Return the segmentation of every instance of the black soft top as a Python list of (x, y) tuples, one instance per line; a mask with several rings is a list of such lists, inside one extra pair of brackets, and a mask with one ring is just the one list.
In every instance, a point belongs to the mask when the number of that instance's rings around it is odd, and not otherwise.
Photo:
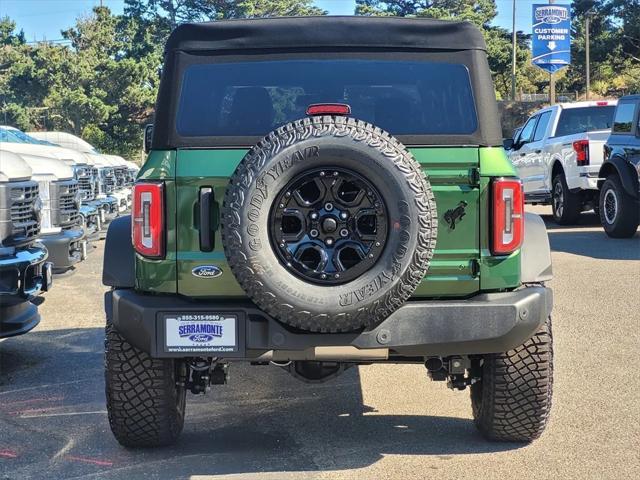
[(154, 149), (227, 147), (244, 147), (254, 145), (261, 138), (254, 136), (186, 137), (179, 134), (176, 128), (176, 120), (184, 73), (193, 65), (208, 63), (293, 58), (343, 58), (352, 59), (356, 58), (421, 61), (461, 64), (468, 68), (477, 115), (477, 131), (466, 134), (433, 134), (397, 135), (400, 141), (408, 145), (457, 145), (502, 146), (502, 138), (495, 93), (487, 58), (486, 45), (479, 29), (469, 22), (457, 22), (417, 18), (349, 16), (316, 16), (231, 20), (179, 25), (171, 34), (165, 49), (165, 59), (156, 107), (152, 145)]
[(480, 31), (469, 22), (458, 22), (412, 18), (352, 16), (316, 16), (312, 17), (286, 17), (263, 19), (231, 20), (179, 25), (173, 32), (167, 42), (166, 51), (208, 51), (288, 48), (356, 47), (444, 50), (486, 50), (486, 45)]

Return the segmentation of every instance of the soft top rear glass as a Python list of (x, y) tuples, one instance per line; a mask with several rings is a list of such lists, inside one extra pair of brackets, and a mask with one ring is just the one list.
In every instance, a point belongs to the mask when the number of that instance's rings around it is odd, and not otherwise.
[(199, 64), (191, 65), (184, 70), (176, 120), (177, 133), (183, 137), (214, 137), (261, 136), (282, 125), (305, 116), (306, 107), (315, 103), (345, 103), (351, 106), (352, 117), (371, 122), (395, 135), (436, 135), (471, 134), (477, 130), (477, 118), (469, 73), (466, 65), (423, 61), (367, 60), (352, 59), (301, 59)]

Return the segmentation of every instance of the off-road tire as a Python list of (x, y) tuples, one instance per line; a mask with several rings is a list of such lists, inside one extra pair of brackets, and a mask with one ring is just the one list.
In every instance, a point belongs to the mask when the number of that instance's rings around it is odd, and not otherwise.
[[(351, 118), (324, 116), (302, 119), (288, 124), (270, 133), (251, 149), (236, 169), (226, 190), (222, 211), (222, 239), (228, 263), (236, 279), (250, 298), (264, 311), (281, 322), (306, 331), (323, 332), (344, 332), (377, 325), (397, 309), (409, 298), (426, 274), (435, 249), (438, 222), (433, 191), (419, 164), (405, 147), (388, 133), (368, 123)], [(269, 237), (269, 213), (274, 200), (290, 179), (308, 170), (331, 167), (351, 169), (372, 183), (380, 192), (387, 205), (390, 222), (387, 242), (379, 259), (371, 268), (350, 282), (332, 286), (317, 285), (295, 276), (277, 258)], [(318, 155), (306, 156), (302, 154), (314, 149)], [(385, 275), (384, 282), (378, 281), (379, 275)]]
[[(629, 238), (633, 236), (637, 230), (640, 220), (640, 212), (638, 208), (637, 201), (625, 191), (617, 175), (610, 175), (605, 181), (600, 191), (599, 209), (601, 225), (608, 236), (614, 238)], [(608, 195), (614, 195), (617, 203), (617, 210), (611, 223), (608, 219), (609, 216), (605, 210), (607, 207), (606, 200)]]
[(171, 359), (155, 359), (128, 343), (115, 329), (112, 324), (107, 324), (105, 343), (105, 368), (106, 402), (110, 427), (118, 442), (124, 446), (133, 448), (166, 446), (174, 443), (183, 429), (186, 390), (177, 386), (177, 363)]
[[(563, 173), (558, 173), (553, 179), (552, 184), (551, 201), (553, 218), (555, 222), (561, 225), (569, 225), (576, 224), (582, 211), (582, 201), (580, 195), (570, 191)], [(558, 211), (557, 204), (558, 188), (562, 193), (562, 201), (563, 205), (561, 211)]]
[(531, 442), (541, 435), (547, 423), (551, 407), (553, 378), (553, 352), (551, 322), (550, 316), (545, 323), (533, 336), (522, 345), (505, 353), (484, 355), (481, 370), (481, 380), (471, 386), (471, 395), (473, 415), (476, 426), (484, 437), (491, 440), (521, 442)]

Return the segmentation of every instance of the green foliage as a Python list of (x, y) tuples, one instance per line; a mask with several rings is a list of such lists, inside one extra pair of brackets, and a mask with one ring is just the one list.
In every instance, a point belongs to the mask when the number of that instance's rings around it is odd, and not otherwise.
[(23, 32), (15, 33), (16, 23), (7, 18), (0, 18), (0, 122), (26, 130), (39, 129), (67, 131), (81, 136), (101, 150), (135, 158), (139, 156), (142, 143), (142, 126), (151, 120), (158, 88), (164, 43), (171, 30), (179, 24), (188, 21), (296, 15), (319, 15), (327, 13), (315, 7), (310, 0), (126, 0), (124, 15), (113, 15), (107, 7), (95, 7), (89, 16), (77, 19), (74, 26), (62, 32), (69, 46), (46, 44), (26, 45)]
[(461, 0), (389, 0), (385, 1), (375, 0), (356, 0), (356, 15), (410, 16), (418, 16), (439, 19), (446, 19), (467, 20), (481, 27), (489, 27), (490, 22), (497, 14), (495, 0), (479, 0), (475, 1)]
[[(142, 141), (142, 126), (151, 120), (159, 81), (158, 72), (162, 64), (163, 46), (172, 29), (184, 22), (239, 18), (326, 14), (311, 0), (125, 0), (124, 15), (113, 15), (108, 8), (95, 7), (90, 15), (78, 19), (74, 25), (62, 33), (69, 45), (27, 44), (23, 32), (17, 31), (15, 22), (8, 18), (0, 18), (0, 122), (24, 129), (59, 129), (81, 135), (100, 149), (130, 157), (139, 155)], [(640, 91), (640, 0), (575, 0), (572, 5), (573, 13), (572, 51), (573, 65), (557, 74), (558, 91), (585, 91), (585, 18), (591, 13), (591, 54), (592, 92), (605, 96)], [(493, 74), (498, 98), (509, 99), (511, 84), (511, 33), (493, 24), (497, 13), (495, 0), (356, 0), (356, 15), (412, 16), (470, 21), (480, 28), (486, 40), (490, 67)], [(529, 37), (519, 32), (517, 38), (517, 83), (519, 91), (535, 93), (548, 89), (548, 75), (530, 64)], [(283, 110), (293, 108), (284, 91), (278, 104)]]
[[(572, 4), (573, 25), (572, 40), (572, 65), (556, 74), (558, 91), (585, 92), (585, 20), (587, 12), (591, 12), (591, 64), (593, 93), (608, 96), (640, 91), (640, 0), (574, 0)], [(356, 15), (418, 16), (442, 19), (468, 20), (481, 28), (486, 41), (490, 67), (493, 74), (498, 98), (509, 99), (511, 84), (511, 34), (507, 30), (491, 25), (497, 13), (495, 0), (356, 0)], [(529, 36), (518, 32), (516, 53), (517, 63), (516, 83), (519, 91), (534, 93), (542, 92), (548, 89), (549, 75), (531, 64)]]
[[(473, 23), (481, 29), (484, 35), (487, 47), (490, 68), (493, 74), (496, 87), (496, 97), (501, 98), (509, 98), (511, 89), (511, 59), (512, 55), (511, 34), (505, 29), (490, 25), (498, 13), (495, 0), (392, 0), (385, 1), (375, 0), (356, 0), (356, 14), (367, 15), (382, 15), (427, 17), (437, 19), (467, 21)], [(520, 36), (518, 40), (516, 54), (521, 66), (527, 59), (528, 46), (526, 37)], [(522, 75), (523, 80), (531, 78), (531, 70)]]
[(572, 4), (572, 65), (568, 68), (565, 76), (558, 83), (558, 88), (569, 91), (585, 91), (586, 52), (586, 33), (585, 24), (588, 15), (590, 19), (590, 42), (591, 92), (603, 96), (615, 96), (630, 93), (640, 92), (640, 78), (638, 74), (640, 70), (640, 0), (575, 0)]

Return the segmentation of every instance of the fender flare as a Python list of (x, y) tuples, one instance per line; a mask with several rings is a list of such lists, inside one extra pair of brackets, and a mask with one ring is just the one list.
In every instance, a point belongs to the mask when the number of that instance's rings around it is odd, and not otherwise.
[(103, 264), (102, 284), (116, 288), (134, 288), (135, 284), (135, 254), (131, 240), (131, 216), (127, 215), (116, 218), (112, 221), (109, 226), (106, 237)]
[(551, 280), (553, 276), (552, 271), (551, 252), (546, 227), (543, 220), (539, 215), (528, 212), (524, 214), (524, 240), (520, 250), (521, 272), (521, 283), (539, 283)]
[(614, 155), (600, 167), (599, 178), (603, 180), (598, 182), (598, 187), (601, 188), (604, 181), (612, 169), (615, 170), (626, 193), (634, 198), (638, 198), (638, 194), (637, 187), (634, 183), (634, 179), (639, 177), (638, 176), (631, 164), (619, 155)]

